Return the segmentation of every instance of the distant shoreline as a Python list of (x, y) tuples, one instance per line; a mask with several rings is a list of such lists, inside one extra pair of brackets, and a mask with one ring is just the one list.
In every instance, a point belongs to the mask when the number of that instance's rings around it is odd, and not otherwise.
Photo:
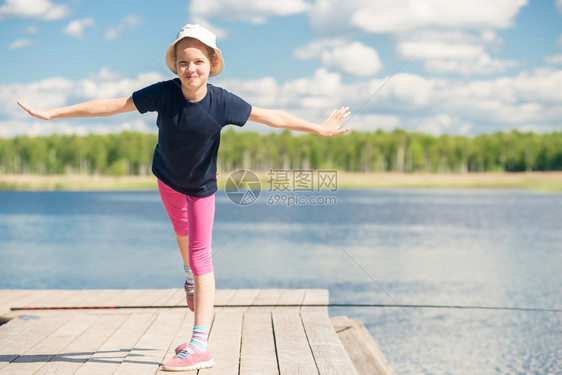
[[(555, 172), (491, 173), (440, 174), (416, 173), (409, 174), (389, 172), (383, 173), (354, 173), (337, 171), (337, 189), (356, 188), (450, 188), (464, 188), (521, 189), (556, 192), (562, 192), (562, 172)], [(157, 188), (155, 176), (130, 176), (116, 177), (101, 175), (0, 175), (0, 190), (35, 191), (54, 191), (58, 190), (79, 191), (143, 190), (152, 190)], [(269, 188), (268, 172), (256, 172), (265, 191)], [(226, 179), (230, 176), (231, 172), (221, 172), (218, 177), (219, 190), (224, 188)]]

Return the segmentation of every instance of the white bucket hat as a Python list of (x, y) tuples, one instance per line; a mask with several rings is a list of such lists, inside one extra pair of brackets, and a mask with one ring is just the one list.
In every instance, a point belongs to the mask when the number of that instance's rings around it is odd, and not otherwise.
[(220, 49), (217, 48), (216, 43), (216, 36), (212, 32), (197, 24), (193, 25), (191, 24), (187, 24), (179, 31), (176, 39), (168, 48), (165, 55), (165, 62), (169, 69), (175, 74), (177, 75), (175, 45), (181, 40), (188, 37), (196, 39), (208, 46), (214, 49), (216, 57), (216, 64), (214, 68), (212, 68), (209, 75), (210, 77), (218, 75), (224, 68), (224, 61)]

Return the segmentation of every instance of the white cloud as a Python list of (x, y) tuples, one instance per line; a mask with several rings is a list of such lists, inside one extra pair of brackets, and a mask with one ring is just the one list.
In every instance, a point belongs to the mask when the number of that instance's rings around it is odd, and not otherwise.
[(84, 19), (79, 19), (71, 21), (63, 31), (64, 34), (68, 35), (77, 39), (81, 39), (83, 36), (84, 28), (93, 26), (96, 22), (91, 18), (86, 18)]
[(373, 132), (377, 130), (391, 131), (397, 128), (403, 127), (404, 125), (401, 121), (400, 117), (396, 115), (378, 114), (371, 114), (363, 115), (359, 113), (359, 114), (353, 117), (353, 123), (352, 130), (357, 131), (362, 131)]
[(324, 51), (322, 55), (322, 61), (325, 66), (337, 69), (351, 75), (364, 77), (373, 75), (381, 70), (382, 64), (377, 53), (374, 49), (364, 45), (359, 42), (352, 42), (351, 44), (335, 48), (331, 50)]
[(431, 78), (405, 73), (396, 74), (373, 98), (372, 96), (388, 78), (386, 77), (344, 85), (339, 74), (319, 69), (313, 77), (294, 80), (281, 85), (270, 79), (265, 86), (265, 80), (245, 81), (242, 88), (239, 81), (220, 82), (227, 88), (247, 99), (251, 104), (264, 93), (269, 93), (268, 102), (272, 108), (279, 108), (304, 115), (312, 121), (321, 121), (332, 109), (348, 104), (354, 116), (348, 124), (352, 129), (369, 130), (374, 122), (364, 123), (364, 119), (370, 116), (380, 116), (381, 128), (402, 127), (409, 130), (421, 130), (432, 133), (473, 134), (516, 128), (531, 127), (536, 129), (559, 130), (562, 116), (562, 91), (557, 88), (562, 86), (562, 70), (536, 70), (522, 73), (514, 77), (504, 77), (493, 79), (472, 81)]
[(502, 73), (508, 68), (518, 66), (518, 62), (511, 60), (503, 60), (492, 58), (486, 50), (488, 46), (496, 46), (503, 43), (493, 31), (485, 31), (477, 35), (458, 32), (421, 32), (411, 36), (410, 39), (399, 42), (396, 48), (398, 54), (405, 58), (412, 56), (414, 60), (422, 61), (426, 70), (435, 73), (445, 73), (450, 72), (459, 73), (464, 75)]
[(194, 16), (193, 18), (193, 22), (194, 24), (198, 24), (206, 28), (210, 31), (215, 34), (216, 38), (220, 40), (226, 38), (227, 36), (227, 31), (224, 29), (219, 27), (212, 24), (202, 17), (198, 16)]
[(405, 41), (407, 42), (402, 42), (397, 45), (397, 50), (399, 54), (405, 57), (415, 54), (415, 59), (423, 60), (442, 59), (473, 59), (478, 57), (484, 53), (484, 49), (483, 46), (479, 46), (467, 44), (454, 44), (438, 41)]
[(36, 108), (43, 109), (58, 107), (74, 104), (78, 102), (102, 98), (111, 98), (131, 95), (134, 91), (167, 78), (158, 73), (142, 73), (133, 78), (128, 78), (103, 67), (99, 72), (81, 80), (75, 81), (59, 77), (53, 77), (26, 84), (0, 84), (0, 112), (21, 117), (28, 116), (15, 103), (20, 98)]
[[(562, 70), (550, 69), (540, 69), (523, 72), (513, 77), (474, 80), (427, 77), (406, 73), (398, 73), (374, 96), (389, 77), (365, 79), (352, 83), (344, 83), (341, 74), (320, 67), (313, 76), (281, 83), (269, 76), (253, 80), (219, 80), (217, 84), (240, 96), (253, 105), (284, 110), (311, 121), (320, 122), (334, 109), (344, 105), (349, 105), (354, 116), (347, 125), (352, 129), (359, 130), (391, 129), (399, 127), (412, 131), (419, 130), (435, 134), (447, 133), (456, 134), (476, 134), (501, 130), (528, 129), (551, 131), (560, 130), (562, 109)], [(19, 97), (38, 109), (59, 107), (97, 98), (126, 96), (136, 90), (167, 78), (157, 73), (148, 73), (128, 78), (107, 69), (103, 69), (94, 75), (77, 81), (54, 77), (27, 84), (0, 84), (0, 136), (11, 136), (41, 130), (54, 132), (67, 131), (72, 126), (82, 126), (89, 131), (111, 132), (125, 129), (123, 124), (138, 129), (153, 129), (154, 116), (140, 116), (135, 113), (121, 115), (100, 120), (89, 120), (38, 122), (30, 117), (15, 104)], [(36, 124), (45, 124), (46, 128), (37, 129)]]
[(235, 88), (236, 92), (249, 102), (257, 106), (269, 108), (274, 107), (279, 103), (278, 94), (279, 96), (280, 86), (276, 80), (271, 77), (264, 77), (252, 81), (242, 80), (234, 80), (220, 81), (220, 86), (230, 87)]
[(357, 41), (351, 42), (341, 39), (322, 39), (296, 49), (294, 53), (295, 57), (302, 59), (309, 59), (320, 58), (324, 66), (350, 75), (364, 77), (373, 75), (380, 71), (382, 67), (378, 54), (376, 50)]
[(556, 65), (562, 65), (562, 53), (561, 53), (546, 57), (545, 60), (546, 63)]
[(49, 0), (6, 0), (4, 4), (0, 8), (0, 20), (10, 18), (33, 18), (45, 20), (58, 20), (66, 17), (71, 13), (67, 4), (56, 4)]
[(460, 3), (448, 0), (376, 0), (349, 0), (345, 2), (334, 0), (316, 0), (309, 12), (310, 22), (316, 29), (328, 30), (335, 25), (351, 25), (364, 31), (375, 33), (401, 33), (427, 29), (473, 29), (480, 30), (487, 29), (506, 28), (512, 25), (514, 18), (522, 7), (527, 4), (528, 0), (475, 0)]
[(100, 98), (111, 98), (131, 95), (134, 91), (159, 81), (168, 79), (160, 73), (142, 73), (133, 79), (127, 78), (118, 73), (113, 72), (106, 68), (102, 68), (99, 72), (77, 82), (73, 86), (73, 93), (76, 97), (88, 100)]
[(341, 91), (344, 87), (341, 82), (341, 75), (338, 73), (329, 72), (324, 68), (320, 68), (315, 73), (313, 77), (307, 78), (301, 78), (281, 84), (271, 77), (267, 77), (254, 80), (239, 80), (235, 79), (218, 82), (219, 86), (224, 87), (234, 92), (252, 104), (270, 108), (280, 108), (297, 110), (313, 108), (316, 116), (319, 109), (325, 111), (329, 108), (333, 109), (340, 105), (341, 95)]
[(36, 34), (39, 30), (39, 27), (35, 25), (31, 25), (25, 29), (25, 32), (30, 35)]
[(515, 67), (519, 65), (519, 63), (513, 60), (505, 60), (495, 59), (486, 53), (483, 53), (476, 58), (472, 59), (442, 59), (425, 61), (425, 69), (431, 72), (442, 73), (450, 72), (457, 73), (467, 76), (474, 74), (488, 74), (501, 73), (505, 71), (509, 68)]
[(142, 19), (138, 16), (133, 14), (129, 14), (122, 19), (116, 27), (111, 27), (107, 29), (105, 36), (106, 40), (114, 40), (118, 38), (123, 32), (128, 31), (138, 26), (142, 23)]
[(34, 45), (33, 44), (30, 39), (26, 38), (22, 38), (24, 39), (19, 39), (14, 41), (8, 45), (8, 49), (13, 50), (19, 49), (27, 47)]
[(31, 137), (47, 136), (54, 133), (58, 134), (71, 135), (75, 134), (81, 136), (85, 136), (89, 134), (101, 134), (120, 133), (126, 131), (151, 132), (155, 132), (155, 121), (144, 118), (131, 119), (127, 121), (123, 121), (124, 115), (120, 115), (120, 121), (108, 121), (107, 118), (101, 119), (89, 119), (80, 121), (63, 119), (51, 121), (44, 121), (36, 119), (31, 119), (23, 124), (22, 121), (0, 121), (0, 137), (7, 138), (15, 136), (14, 128), (22, 130), (17, 133), (19, 135), (24, 134)]
[(303, 0), (286, 0), (282, 1), (274, 0), (262, 0), (258, 1), (252, 0), (193, 0), (189, 7), (189, 11), (193, 18), (206, 20), (210, 18), (214, 18), (243, 21), (258, 24), (264, 23), (270, 18), (278, 16), (286, 16), (305, 12), (309, 6), (307, 2)]
[(557, 0), (556, 3), (556, 7), (558, 11), (558, 12), (562, 14), (562, 0)]
[(415, 126), (415, 130), (419, 132), (436, 135), (437, 136), (448, 132), (449, 128), (453, 122), (450, 116), (446, 114), (437, 114), (437, 115), (421, 117), (415, 119), (415, 123), (411, 125)]
[(167, 79), (163, 75), (156, 73), (148, 73), (140, 74), (133, 78), (128, 78), (107, 69), (103, 69), (89, 77), (76, 81), (58, 77), (49, 78), (27, 84), (0, 84), (0, 137), (10, 137), (18, 134), (41, 135), (53, 133), (72, 133), (83, 134), (91, 132), (102, 133), (108, 133), (132, 130), (149, 131), (154, 130), (155, 116), (151, 114), (139, 117), (139, 114), (134, 112), (101, 119), (73, 119), (46, 121), (40, 121), (30, 116), (17, 105), (17, 100), (21, 99), (37, 109), (50, 109), (74, 104), (85, 101), (102, 98), (111, 98), (131, 95), (135, 91), (156, 82)]
[(459, 73), (466, 76), (474, 74), (494, 74), (501, 73), (512, 67), (518, 66), (518, 62), (511, 60), (504, 60), (494, 57), (493, 52), (498, 52), (503, 42), (494, 31), (512, 26), (521, 8), (527, 4), (528, 0), (475, 0), (461, 3), (448, 0), (350, 0), (343, 2), (332, 0), (316, 0), (309, 10), (309, 19), (313, 28), (322, 33), (331, 34), (335, 28), (351, 33), (358, 30), (365, 33), (384, 34), (390, 35), (397, 41), (396, 51), (403, 59), (413, 55), (414, 59), (422, 62), (425, 69), (432, 73)]

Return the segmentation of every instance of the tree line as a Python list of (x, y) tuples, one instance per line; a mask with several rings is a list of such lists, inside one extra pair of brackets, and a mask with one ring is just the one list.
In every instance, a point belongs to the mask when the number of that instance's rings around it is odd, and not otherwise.
[[(219, 171), (233, 171), (239, 169), (250, 169), (256, 171), (266, 171), (270, 169), (334, 169), (355, 172), (378, 172), (391, 171), (408, 173), (419, 172), (441, 173), (542, 171), (562, 170), (562, 132), (554, 132), (546, 134), (524, 133), (517, 131), (484, 134), (473, 137), (444, 135), (437, 136), (401, 130), (369, 132), (355, 132), (332, 138), (325, 138), (310, 134), (298, 135), (288, 131), (264, 134), (237, 131), (230, 128), (222, 132), (218, 163)], [(133, 132), (124, 132), (119, 134), (78, 136), (74, 135), (54, 135), (42, 137), (19, 136), (0, 140), (0, 174), (98, 174), (118, 176), (127, 175), (149, 175), (157, 134)]]

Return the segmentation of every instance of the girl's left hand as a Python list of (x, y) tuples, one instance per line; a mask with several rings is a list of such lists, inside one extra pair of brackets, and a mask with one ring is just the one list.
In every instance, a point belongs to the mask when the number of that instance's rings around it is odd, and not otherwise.
[(321, 135), (328, 137), (330, 137), (345, 133), (349, 131), (349, 128), (338, 129), (346, 118), (350, 115), (350, 112), (348, 111), (349, 107), (341, 107), (341, 108), (332, 112), (322, 124)]
[(40, 119), (47, 120), (51, 120), (53, 116), (52, 115), (52, 114), (46, 111), (38, 111), (29, 106), (29, 105), (21, 100), (17, 100), (17, 104), (30, 114), (30, 115)]

